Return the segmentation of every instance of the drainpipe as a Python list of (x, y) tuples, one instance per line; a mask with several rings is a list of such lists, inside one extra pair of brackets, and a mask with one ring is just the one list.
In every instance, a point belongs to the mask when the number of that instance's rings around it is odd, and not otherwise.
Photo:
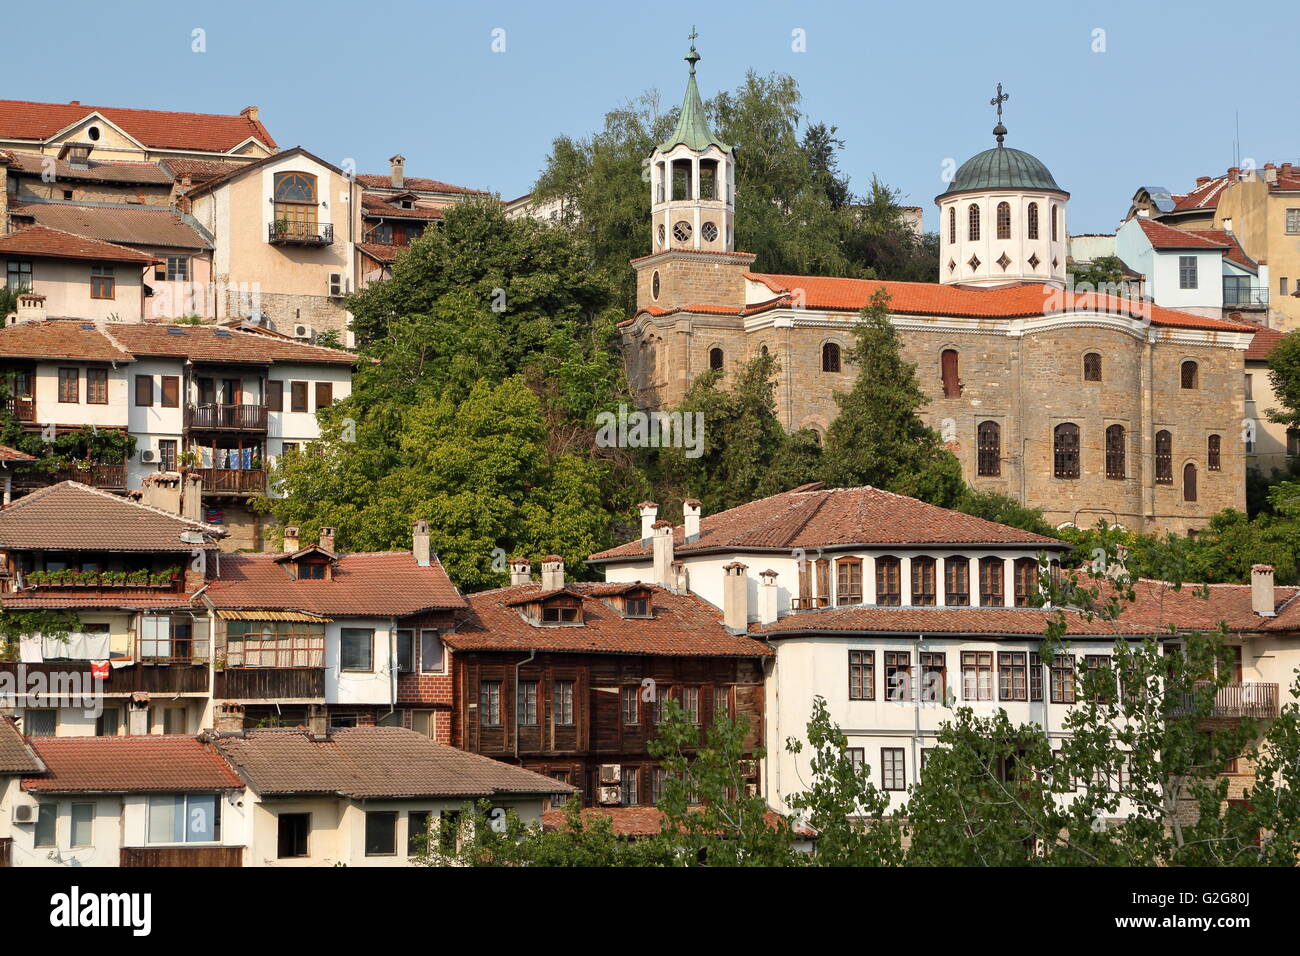
[[(396, 643), (396, 617), (391, 617), (388, 639), (389, 645), (389, 657), (388, 666), (390, 674), (390, 709), (386, 716), (390, 717), (395, 712), (398, 689), (398, 675), (396, 658), (397, 654)], [(418, 628), (414, 640), (418, 640)], [(416, 649), (413, 645), (413, 654)]]
[(520, 661), (515, 665), (514, 684), (514, 706), (515, 710), (514, 731), (514, 758), (516, 763), (520, 763), (519, 752), (519, 723), (518, 719), (519, 691), (519, 680), (520, 670), (523, 665), (530, 663), (536, 658), (536, 648), (530, 651), (529, 657)]
[(921, 771), (920, 756), (921, 730), (921, 695), (923, 676), (920, 666), (921, 655), (925, 647), (923, 634), (918, 632), (916, 676), (921, 679), (916, 681), (913, 688), (914, 708), (914, 732), (912, 744), (913, 756), (913, 765), (919, 784)]

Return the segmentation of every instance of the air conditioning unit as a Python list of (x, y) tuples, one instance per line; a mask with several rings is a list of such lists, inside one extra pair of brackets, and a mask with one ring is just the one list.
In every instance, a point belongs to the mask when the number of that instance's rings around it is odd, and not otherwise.
[(293, 337), (308, 339), (312, 337), (313, 331), (312, 327), (308, 324), (304, 323), (296, 323), (294, 326)]
[(602, 805), (619, 805), (621, 802), (621, 788), (617, 786), (605, 786), (599, 788), (598, 795), (598, 802)]
[(329, 297), (336, 298), (344, 296), (350, 292), (350, 281), (341, 273), (329, 273), (328, 292)]
[(602, 764), (599, 768), (599, 779), (601, 784), (619, 784), (621, 781), (621, 765), (607, 764)]
[(35, 822), (37, 816), (36, 811), (36, 807), (30, 803), (15, 803), (13, 807), (13, 822), (16, 824), (26, 824)]
[(154, 463), (158, 461), (158, 454), (156, 451), (149, 449), (142, 449), (140, 452), (140, 461), (143, 463)]

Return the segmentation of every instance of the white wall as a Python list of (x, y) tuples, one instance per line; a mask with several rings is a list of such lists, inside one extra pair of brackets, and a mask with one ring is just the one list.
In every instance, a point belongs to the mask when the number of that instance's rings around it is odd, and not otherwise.
[[(395, 647), (392, 620), (388, 618), (342, 618), (326, 625), (325, 650), (325, 699), (328, 704), (390, 704), (395, 698)], [(341, 633), (344, 628), (373, 629), (372, 658), (372, 670), (367, 672), (345, 671), (340, 669)]]
[[(123, 428), (128, 424), (126, 408), (127, 394), (127, 378), (131, 363), (88, 363), (72, 359), (63, 361), (37, 363), (33, 381), (37, 423), (79, 426), (88, 425)], [(108, 404), (92, 404), (87, 402), (86, 368), (106, 369), (108, 374)], [(59, 368), (78, 368), (78, 403), (58, 402)]]

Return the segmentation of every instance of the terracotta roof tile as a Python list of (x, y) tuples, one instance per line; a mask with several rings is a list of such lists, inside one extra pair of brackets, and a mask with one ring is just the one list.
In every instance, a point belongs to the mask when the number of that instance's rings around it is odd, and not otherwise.
[(398, 253), (408, 247), (396, 245), (375, 243), (358, 243), (357, 248), (376, 261), (382, 264), (388, 265), (395, 263)]
[(409, 209), (393, 205), (384, 198), (371, 194), (362, 194), (363, 215), (369, 218), (385, 217), (390, 218), (410, 218), (426, 220), (438, 220), (443, 218), (444, 212), (442, 208), (427, 206), (415, 206)]
[(16, 726), (12, 716), (0, 716), (0, 774), (13, 774), (36, 773), (44, 771), (45, 767)]
[(118, 126), (145, 146), (161, 148), (167, 147), (216, 152), (228, 151), (251, 137), (257, 139), (273, 151), (277, 145), (261, 122), (252, 120), (246, 115), (209, 114), (112, 107), (97, 107), (74, 103), (62, 104), (9, 100), (0, 100), (0, 138), (42, 140), (96, 113)]
[(1281, 330), (1269, 328), (1258, 328), (1251, 343), (1245, 354), (1245, 360), (1250, 361), (1256, 360), (1263, 361), (1268, 360), (1274, 348), (1285, 333)]
[(14, 151), (6, 153), (11, 157), (10, 170), (42, 175), (48, 169), (52, 169), (57, 181), (100, 182), (137, 185), (170, 185), (172, 178), (158, 163), (142, 162), (102, 162), (91, 159), (84, 168), (75, 166), (63, 159), (38, 153)]
[(386, 189), (396, 191), (432, 192), (456, 194), (465, 194), (488, 195), (488, 191), (455, 185), (431, 179), (418, 177), (404, 177), (404, 182), (400, 190), (392, 187), (390, 176), (377, 174), (358, 174), (355, 179), (364, 186), (371, 189)]
[(232, 164), (217, 160), (205, 160), (169, 157), (161, 161), (160, 166), (170, 172), (172, 178), (178, 182), (186, 175), (190, 176), (191, 185), (197, 185), (226, 174), (231, 170)]
[(301, 730), (267, 729), (214, 737), (216, 746), (258, 794), (339, 794), (356, 799), (414, 797), (486, 797), (503, 794), (575, 793), (575, 788), (533, 772), (434, 742), (425, 735), (397, 727), (361, 727), (332, 730), (326, 738), (317, 738)]
[[(588, 824), (594, 817), (604, 817), (610, 821), (612, 832), (618, 837), (650, 837), (660, 833), (665, 816), (661, 810), (651, 806), (628, 806), (624, 807), (596, 807), (586, 808), (581, 811), (584, 822)], [(563, 830), (566, 826), (567, 815), (564, 809), (550, 809), (543, 812), (543, 829), (549, 831)], [(768, 811), (764, 816), (769, 826), (777, 826), (783, 818), (773, 811)], [(799, 826), (795, 832), (800, 836), (810, 837), (815, 835), (811, 829)]]
[(174, 735), (111, 737), (49, 737), (31, 738), (32, 747), (49, 770), (45, 775), (25, 778), (21, 785), (28, 791), (58, 793), (155, 793), (204, 792), (243, 788), (243, 783), (212, 746), (195, 737)]
[(36, 322), (26, 321), (0, 329), (0, 355), (7, 357), (62, 359), (79, 359), (93, 361), (131, 361), (131, 354), (103, 335), (93, 323), (61, 320)]
[(372, 552), (339, 555), (331, 580), (291, 580), (281, 562), (276, 561), (284, 555), (272, 553), (222, 555), (220, 579), (211, 583), (204, 597), (217, 608), (298, 610), (325, 616), (407, 616), (429, 610), (455, 610), (468, 606), (436, 558), (426, 567), (418, 566), (411, 552)]
[(1139, 226), (1153, 247), (1157, 249), (1182, 248), (1223, 249), (1228, 247), (1230, 243), (1201, 233), (1173, 227), (1148, 218), (1137, 218)]
[(198, 230), (186, 223), (173, 208), (161, 206), (93, 206), (70, 203), (24, 203), (10, 206), (10, 215), (34, 219), (35, 224), (89, 238), (118, 244), (159, 246), (189, 249), (210, 249), (212, 245)]
[(146, 265), (161, 261), (155, 257), (124, 246), (39, 225), (32, 225), (0, 238), (0, 253), (17, 254), (36, 257), (131, 263)]
[(515, 605), (529, 597), (541, 598), (558, 592), (545, 592), (536, 584), (515, 586), (469, 595), (470, 615), (455, 631), (444, 635), (444, 641), (455, 650), (532, 650), (565, 653), (643, 654), (664, 656), (759, 657), (771, 655), (770, 648), (748, 637), (729, 633), (721, 622), (721, 611), (696, 595), (679, 595), (651, 585), (653, 618), (625, 618), (596, 595), (604, 593), (597, 584), (571, 583), (565, 590), (582, 597), (583, 619), (582, 625), (533, 625), (523, 618)]
[(1215, 209), (1223, 191), (1230, 183), (1229, 178), (1225, 175), (1212, 178), (1206, 183), (1183, 195), (1176, 195), (1172, 197), (1175, 201), (1175, 211), (1185, 211), (1197, 209)]
[(354, 364), (358, 357), (348, 352), (243, 330), (209, 325), (138, 323), (111, 323), (105, 326), (111, 335), (135, 356), (161, 356), (184, 357), (195, 361), (234, 362), (265, 364), (277, 361), (313, 364)]
[(1215, 229), (1188, 229), (1187, 232), (1213, 242), (1226, 246), (1225, 258), (1253, 271), (1258, 269), (1258, 263), (1247, 255), (1234, 234), (1225, 230)]
[(0, 445), (0, 461), (30, 461), (35, 460), (35, 457), (19, 450), (8, 446)]

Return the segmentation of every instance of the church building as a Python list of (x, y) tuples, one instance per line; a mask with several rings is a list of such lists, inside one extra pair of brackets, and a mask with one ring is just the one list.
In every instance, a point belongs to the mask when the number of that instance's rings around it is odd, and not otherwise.
[(1040, 159), (1007, 145), (999, 85), (996, 145), (965, 161), (939, 197), (940, 274), (933, 284), (762, 273), (755, 255), (734, 250), (735, 154), (710, 128), (695, 80), (699, 55), (691, 45), (688, 83), (677, 127), (650, 157), (652, 253), (631, 262), (637, 274), (637, 311), (620, 325), (629, 375), (639, 406), (652, 410), (675, 407), (697, 376), (712, 369), (728, 374), (763, 352), (777, 359), (777, 412), (787, 430), (810, 428), (823, 437), (838, 411), (834, 394), (850, 390), (858, 371), (849, 361), (854, 321), (879, 287), (888, 294), (890, 315), (929, 402), (921, 414), (949, 442), (973, 488), (1005, 494), (1042, 511), (1053, 525), (1093, 526), (1100, 519), (1139, 532), (1196, 530), (1226, 506), (1244, 509), (1244, 356), (1256, 327), (1240, 322), (1190, 314), (1141, 301), (1074, 291), (1066, 275), (1068, 194)]

